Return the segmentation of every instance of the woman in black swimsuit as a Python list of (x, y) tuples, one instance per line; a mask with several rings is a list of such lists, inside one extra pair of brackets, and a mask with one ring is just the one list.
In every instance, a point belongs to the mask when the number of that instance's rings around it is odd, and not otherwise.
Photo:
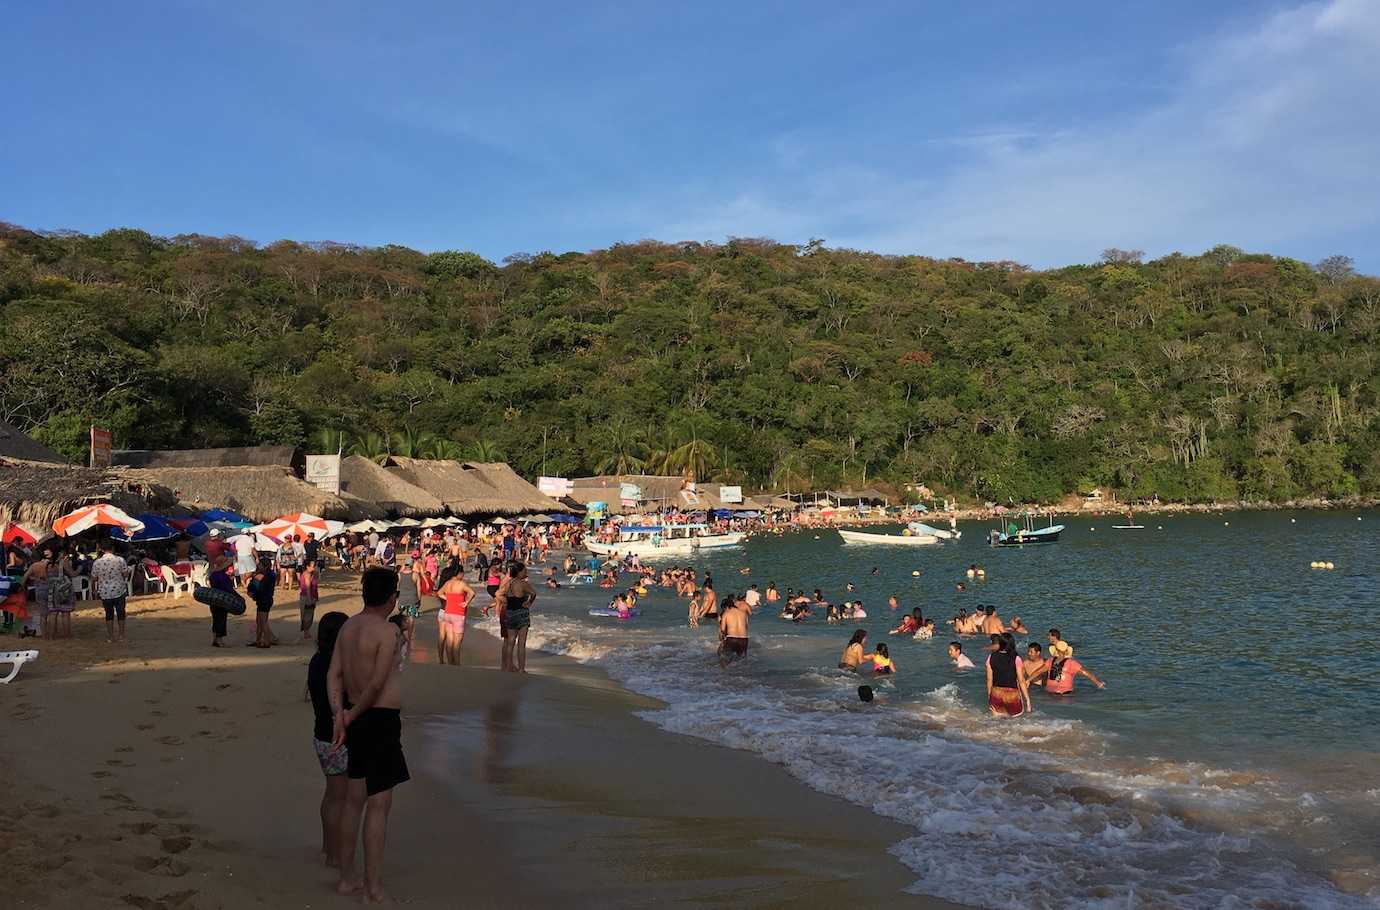
[(522, 562), (514, 561), (510, 567), (508, 576), (499, 588), (496, 597), (498, 604), (500, 624), (504, 640), (502, 656), (502, 670), (514, 672), (525, 672), (525, 651), (527, 632), (530, 625), (530, 608), (536, 597), (536, 592), (527, 579), (527, 570)]

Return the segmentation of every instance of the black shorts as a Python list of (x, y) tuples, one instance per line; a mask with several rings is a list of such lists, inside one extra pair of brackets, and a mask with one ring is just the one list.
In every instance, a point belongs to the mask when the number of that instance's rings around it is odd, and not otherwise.
[(374, 707), (367, 710), (353, 720), (346, 732), (348, 759), (347, 775), (351, 780), (365, 779), (367, 794), (371, 796), (391, 789), (398, 784), (408, 781), (410, 777), (401, 745), (401, 721), (399, 709)]
[(748, 652), (749, 639), (736, 637), (724, 637), (721, 647), (724, 655), (746, 656)]
[(127, 595), (122, 595), (115, 598), (106, 598), (102, 599), (102, 603), (105, 613), (105, 618), (107, 622), (113, 621), (117, 618), (123, 622), (126, 618), (126, 605)]

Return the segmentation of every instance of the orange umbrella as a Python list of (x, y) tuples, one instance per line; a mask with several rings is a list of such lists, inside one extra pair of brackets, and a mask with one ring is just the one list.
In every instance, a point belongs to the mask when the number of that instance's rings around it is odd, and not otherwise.
[(37, 543), (37, 535), (21, 524), (11, 523), (5, 526), (3, 531), (0, 535), (0, 542), (9, 545), (17, 541), (27, 546), (31, 546)]
[(144, 528), (143, 522), (133, 518), (115, 506), (103, 503), (77, 509), (54, 522), (53, 529), (58, 536), (73, 536), (98, 526), (122, 527), (129, 532), (136, 532)]
[(250, 529), (264, 536), (280, 542), (290, 535), (304, 541), (309, 534), (314, 534), (318, 540), (322, 540), (342, 530), (343, 523), (336, 521), (329, 521), (314, 515), (299, 512), (285, 515), (265, 524)]

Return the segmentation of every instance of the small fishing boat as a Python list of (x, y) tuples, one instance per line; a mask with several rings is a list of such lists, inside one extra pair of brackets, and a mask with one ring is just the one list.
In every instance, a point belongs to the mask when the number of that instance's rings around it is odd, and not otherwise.
[(1049, 523), (1045, 528), (1035, 528), (1032, 513), (1024, 512), (1019, 516), (1020, 522), (1012, 521), (1003, 529), (995, 529), (990, 532), (989, 542), (992, 547), (1013, 546), (1057, 542), (1060, 535), (1065, 529), (1063, 525), (1055, 525), (1050, 514)]
[(940, 537), (928, 534), (914, 534), (906, 535), (870, 533), (838, 529), (838, 533), (845, 544), (922, 546), (939, 544)]

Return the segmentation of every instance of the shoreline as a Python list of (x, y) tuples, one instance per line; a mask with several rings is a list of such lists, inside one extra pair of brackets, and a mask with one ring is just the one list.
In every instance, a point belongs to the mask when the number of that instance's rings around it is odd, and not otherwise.
[[(741, 906), (889, 901), (920, 908), (951, 908), (957, 905), (904, 892), (915, 876), (887, 851), (909, 828), (817, 791), (756, 755), (662, 730), (633, 714), (659, 703), (617, 686), (600, 670), (557, 655), (530, 651), (528, 678), (497, 672), (497, 641), (477, 621), (466, 636), (461, 668), (442, 667), (432, 661), (435, 621), (428, 611), (418, 623), (416, 652), (404, 675), (404, 743), (414, 779), (397, 790), (384, 880), (394, 898), (414, 906), (454, 906), (457, 900), (482, 906), (643, 906), (652, 901)], [(12, 821), (7, 892), (17, 907), (129, 906), (162, 910), (262, 906), (344, 906), (354, 903), (331, 893), (332, 875), (318, 861), (321, 777), (308, 743), (311, 713), (302, 693), (310, 647), (286, 644), (297, 630), (295, 603), (276, 607), (274, 625), (285, 644), (268, 652), (245, 648), (210, 650), (207, 610), (191, 600), (149, 596), (131, 602), (129, 646), (107, 646), (98, 606), (85, 605), (76, 616), (77, 639), (34, 642), (42, 656), (0, 692), (8, 709), (0, 714), (6, 784), (0, 810)], [(317, 613), (358, 607), (348, 576), (332, 575)], [(232, 642), (241, 639), (250, 623), (232, 619)]]

